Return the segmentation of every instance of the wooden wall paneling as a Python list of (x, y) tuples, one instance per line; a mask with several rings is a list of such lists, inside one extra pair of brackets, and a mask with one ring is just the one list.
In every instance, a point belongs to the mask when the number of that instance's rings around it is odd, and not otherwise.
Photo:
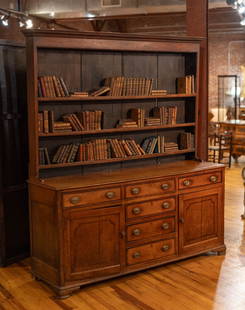
[(38, 49), (38, 60), (39, 64), (38, 69), (38, 73), (41, 77), (41, 75), (55, 75), (63, 77), (64, 80), (67, 85), (69, 91), (80, 90), (82, 86), (81, 84), (82, 78), (81, 69), (80, 71), (81, 65), (81, 55), (80, 51), (74, 50), (70, 50), (68, 53), (67, 50), (57, 49), (46, 51), (48, 50), (42, 49)]
[(1, 141), (0, 155), (1, 175), (1, 189), (0, 187), (1, 197), (1, 241), (2, 255), (0, 259), (1, 264), (5, 265), (15, 261), (22, 257), (28, 255), (29, 249), (28, 216), (28, 205), (26, 180), (28, 176), (27, 159), (28, 161), (27, 136), (26, 107), (26, 95), (25, 88), (26, 84), (25, 73), (25, 50), (23, 46), (15, 43), (0, 41), (0, 95), (1, 109), (0, 113)]

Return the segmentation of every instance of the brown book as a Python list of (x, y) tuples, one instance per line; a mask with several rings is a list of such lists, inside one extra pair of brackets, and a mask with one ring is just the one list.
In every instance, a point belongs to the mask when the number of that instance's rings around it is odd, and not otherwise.
[(120, 154), (119, 154), (113, 139), (109, 139), (108, 141), (109, 141), (111, 147), (112, 153), (112, 158), (119, 158), (120, 156)]
[(58, 158), (58, 163), (64, 163), (64, 159), (67, 153), (67, 151), (70, 145), (69, 144), (65, 144), (67, 145), (64, 145), (64, 147), (59, 157)]
[(40, 82), (43, 96), (45, 97), (49, 97), (48, 96), (46, 88), (46, 85), (44, 77), (42, 76), (43, 77), (39, 77)]
[(70, 162), (74, 162), (76, 158), (78, 152), (79, 146), (79, 144), (75, 144), (75, 145), (72, 151), (70, 160), (68, 161)]
[(46, 110), (44, 110), (43, 113), (43, 117), (44, 129), (44, 133), (49, 133), (49, 112)]
[(78, 131), (83, 131), (84, 129), (84, 128), (81, 123), (76, 114), (70, 114), (71, 117), (74, 121), (78, 129)]
[(47, 77), (49, 84), (50, 89), (52, 97), (56, 97), (55, 87), (54, 84), (52, 76), (47, 76)]
[(96, 96), (94, 97), (99, 96), (106, 94), (110, 91), (110, 87), (106, 86), (104, 86), (99, 89), (95, 91), (90, 94), (92, 96)]
[(52, 78), (54, 86), (56, 97), (62, 97), (59, 87), (56, 76), (52, 76)]
[(39, 112), (38, 115), (38, 132), (40, 133), (44, 133), (44, 123), (43, 112)]
[(49, 126), (49, 132), (53, 133), (54, 131), (54, 111), (48, 111)]
[(59, 91), (62, 97), (65, 97), (65, 93), (62, 87), (60, 79), (57, 77), (56, 78), (56, 79)]
[(128, 146), (125, 140), (122, 140), (121, 142), (127, 155), (128, 156), (132, 156), (133, 154), (129, 147)]
[(187, 92), (187, 81), (186, 77), (181, 77), (177, 78), (177, 93), (180, 94), (186, 94)]
[(45, 160), (45, 164), (48, 164), (49, 166), (50, 162), (51, 164), (50, 159), (47, 147), (45, 147), (43, 148)]
[(66, 83), (65, 83), (63, 78), (61, 77), (59, 78), (61, 85), (61, 86), (64, 92), (65, 96), (70, 96)]
[(69, 144), (69, 146), (68, 144), (61, 160), (62, 163), (66, 163), (67, 161), (73, 146), (73, 144)]
[(52, 162), (53, 163), (58, 163), (58, 159), (60, 155), (60, 154), (62, 151), (64, 147), (64, 145), (60, 145), (62, 146), (59, 146), (56, 152), (53, 157)]
[(52, 92), (50, 86), (49, 80), (47, 76), (44, 76), (43, 78), (46, 91), (46, 93), (48, 97), (52, 97)]

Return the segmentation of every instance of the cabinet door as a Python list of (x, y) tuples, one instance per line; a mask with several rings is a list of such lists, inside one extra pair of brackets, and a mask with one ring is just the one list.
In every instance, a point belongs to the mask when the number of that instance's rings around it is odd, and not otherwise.
[(224, 243), (223, 236), (224, 210), (223, 212), (224, 201), (222, 189), (218, 188), (218, 189), (202, 191), (195, 193), (180, 195), (179, 212), (179, 248), (180, 254), (187, 254), (204, 250), (205, 249), (211, 249)]
[(64, 231), (65, 245), (65, 280), (82, 280), (88, 278), (105, 276), (116, 273), (120, 273), (121, 267), (121, 262), (123, 259), (123, 239), (121, 239), (120, 233), (123, 226), (123, 219), (121, 207), (110, 207), (108, 208), (96, 209), (88, 211), (68, 211), (65, 216), (65, 227)]

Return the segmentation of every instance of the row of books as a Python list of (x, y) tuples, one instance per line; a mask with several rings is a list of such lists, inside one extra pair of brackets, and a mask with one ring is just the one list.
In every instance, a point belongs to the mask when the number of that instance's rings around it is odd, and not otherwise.
[(132, 139), (128, 140), (110, 139), (97, 139), (87, 143), (81, 144), (80, 147), (78, 158), (79, 161), (88, 161), (101, 160), (105, 160), (113, 158), (125, 158), (131, 156), (137, 156), (146, 154), (141, 148), (139, 144), (138, 144)]
[[(145, 138), (140, 146), (134, 139), (97, 139), (84, 143), (68, 144), (60, 145), (57, 149), (52, 159), (52, 164), (71, 163), (75, 161), (92, 161), (107, 160), (113, 158), (126, 158), (130, 156), (141, 156), (146, 154), (163, 153), (170, 153), (180, 149), (194, 149), (194, 135), (191, 133), (181, 133), (179, 136), (179, 144), (175, 142), (166, 142), (164, 136), (153, 136)], [(46, 146), (39, 149), (39, 160), (41, 165), (50, 164), (51, 162)]]
[[(110, 139), (96, 139), (87, 143), (79, 144), (74, 144), (60, 145), (57, 149), (53, 157), (52, 162), (54, 164), (67, 163), (71, 163), (75, 161), (89, 161), (106, 160), (112, 158), (125, 158), (131, 156), (145, 155), (145, 153), (141, 147), (133, 139), (128, 140)], [(47, 148), (40, 148), (39, 151), (40, 165), (50, 164), (49, 154), (48, 153)]]
[(177, 106), (173, 106), (171, 107), (156, 107), (153, 109), (153, 113), (154, 117), (156, 117), (160, 118), (160, 124), (163, 125), (171, 125), (176, 124), (177, 116)]
[(70, 96), (68, 89), (62, 77), (58, 77), (53, 75), (54, 76), (42, 76), (38, 77), (38, 96), (41, 97), (63, 97)]
[(187, 132), (183, 133), (180, 133), (179, 138), (179, 148), (182, 149), (190, 149), (194, 148), (195, 144), (195, 138), (194, 134)]
[(107, 96), (147, 96), (151, 95), (152, 91), (153, 83), (153, 79), (151, 79), (140, 77), (127, 77), (122, 76), (118, 77), (109, 77), (104, 80), (104, 86), (109, 88)]
[(153, 110), (153, 117), (145, 117), (145, 110), (140, 108), (135, 108), (130, 110), (128, 114), (130, 118), (128, 119), (124, 119), (119, 121), (117, 127), (120, 128), (138, 127), (151, 126), (169, 125), (173, 125), (176, 124), (177, 116), (177, 107), (175, 106), (173, 107), (155, 107)]
[(194, 75), (188, 75), (184, 77), (181, 77), (177, 78), (176, 85), (177, 83), (177, 93), (182, 94), (194, 94), (195, 92), (195, 79)]
[(38, 113), (38, 129), (39, 133), (48, 133), (59, 132), (76, 131), (101, 130), (102, 116), (103, 115), (102, 111), (97, 110), (95, 111), (85, 111), (76, 113), (67, 114), (62, 116), (63, 121), (54, 121), (54, 111), (45, 110)]
[[(153, 89), (153, 79), (150, 79), (142, 77), (126, 77), (122, 76), (116, 77), (109, 77), (103, 80), (104, 86), (90, 93), (85, 91), (80, 91), (74, 92), (70, 94), (67, 86), (63, 78), (53, 75), (49, 75), (45, 76), (38, 76), (38, 97), (64, 97), (72, 95), (73, 96), (87, 97), (89, 96), (99, 96), (103, 95), (112, 96), (163, 96), (167, 94), (167, 91), (163, 89)], [(188, 75), (184, 77), (180, 77), (176, 79), (177, 89), (177, 93), (182, 94), (191, 94), (195, 93), (195, 79), (194, 75)]]

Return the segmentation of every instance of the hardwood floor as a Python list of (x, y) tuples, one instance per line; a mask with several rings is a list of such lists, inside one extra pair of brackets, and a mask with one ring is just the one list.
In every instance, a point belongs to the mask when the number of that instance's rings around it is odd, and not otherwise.
[(205, 255), (164, 266), (117, 279), (89, 286), (80, 290), (70, 298), (63, 300), (55, 299), (51, 290), (45, 285), (32, 279), (27, 260), (6, 268), (0, 268), (0, 310), (57, 310), (61, 309), (68, 310), (78, 309), (87, 310), (178, 310), (245, 310), (245, 221), (241, 220), (240, 216), (243, 211), (243, 184), (241, 176), (241, 169), (245, 164), (245, 159), (241, 158), (238, 164), (233, 165), (231, 169), (227, 169), (226, 176), (226, 195), (225, 232), (227, 251), (226, 256)]

